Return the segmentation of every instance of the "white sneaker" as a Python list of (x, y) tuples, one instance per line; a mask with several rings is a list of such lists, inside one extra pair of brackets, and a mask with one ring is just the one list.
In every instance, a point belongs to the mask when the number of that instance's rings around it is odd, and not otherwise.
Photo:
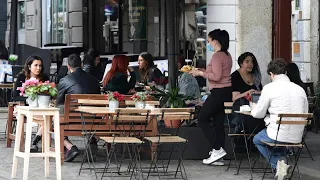
[(224, 159), (222, 158), (212, 163), (211, 164), (211, 165), (218, 166), (224, 166)]
[[(220, 159), (219, 159), (216, 161), (212, 163), (211, 164), (211, 165), (218, 166), (224, 166), (224, 159), (222, 158)], [(209, 151), (209, 155), (213, 154), (212, 153), (212, 151)]]
[(203, 159), (203, 164), (207, 164), (207, 165), (212, 163), (225, 156), (226, 154), (225, 150), (221, 147), (220, 150), (217, 150), (213, 149), (209, 158), (205, 159)]
[(286, 177), (288, 174), (288, 172), (291, 166), (286, 164), (284, 160), (278, 160), (277, 165), (277, 171), (275, 177), (276, 180), (281, 180), (286, 179)]

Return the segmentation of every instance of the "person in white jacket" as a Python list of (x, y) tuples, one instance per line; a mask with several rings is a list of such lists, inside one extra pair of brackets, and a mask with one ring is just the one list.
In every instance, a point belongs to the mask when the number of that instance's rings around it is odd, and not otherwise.
[[(252, 116), (256, 118), (264, 118), (266, 128), (254, 136), (253, 142), (263, 156), (268, 160), (272, 151), (264, 144), (260, 140), (274, 144), (277, 139), (277, 143), (299, 143), (301, 142), (304, 126), (294, 125), (281, 125), (277, 136), (278, 125), (275, 121), (279, 120), (278, 114), (283, 113), (308, 113), (308, 101), (304, 89), (289, 80), (286, 74), (286, 69), (287, 63), (282, 59), (277, 59), (270, 62), (267, 70), (271, 78), (272, 82), (264, 86), (257, 104), (253, 106), (251, 113)], [(286, 148), (278, 148), (274, 156), (271, 157), (270, 162), (272, 168), (277, 171), (276, 175), (278, 178), (283, 177), (287, 174), (287, 170), (289, 166), (279, 159), (286, 155)], [(293, 118), (284, 120), (298, 120)]]

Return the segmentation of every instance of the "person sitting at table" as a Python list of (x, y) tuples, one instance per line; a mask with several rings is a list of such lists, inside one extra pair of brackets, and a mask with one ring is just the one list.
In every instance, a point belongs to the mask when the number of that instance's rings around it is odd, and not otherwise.
[(89, 73), (100, 81), (102, 80), (104, 71), (101, 65), (100, 58), (100, 52), (97, 50), (93, 48), (92, 48), (88, 50), (88, 51), (85, 55), (82, 63), (83, 63), (82, 69), (86, 72)]
[[(192, 99), (198, 99), (201, 97), (200, 94), (200, 89), (197, 81), (196, 78), (189, 74), (190, 73), (178, 71), (177, 85), (178, 85), (179, 90), (179, 94), (181, 94)], [(178, 56), (178, 63), (177, 65), (179, 71), (184, 65), (186, 65), (185, 59), (183, 55), (179, 55), (181, 56)]]
[[(75, 54), (71, 54), (68, 58), (68, 63), (67, 65), (68, 69), (71, 73), (60, 80), (58, 86), (58, 94), (56, 102), (57, 107), (59, 107), (61, 111), (60, 113), (63, 114), (64, 109), (65, 97), (66, 94), (100, 94), (100, 88), (99, 81), (94, 77), (91, 74), (87, 73), (81, 69), (81, 60), (79, 56)], [(74, 160), (80, 153), (77, 147), (70, 142), (66, 136), (64, 140), (64, 145), (67, 150), (65, 157), (65, 162), (70, 162)], [(95, 138), (92, 138), (92, 140), (89, 144), (93, 146), (93, 151), (97, 150), (97, 143)]]
[[(255, 56), (250, 52), (245, 52), (238, 57), (238, 65), (241, 67), (235, 71), (231, 74), (232, 92), (233, 110), (239, 111), (241, 105), (249, 105), (249, 101), (243, 98), (249, 94), (255, 93), (259, 93), (262, 89), (261, 78), (261, 74), (259, 66)], [(245, 128), (245, 133), (253, 133), (258, 132), (264, 128), (264, 123), (254, 118), (245, 115), (245, 119), (243, 122), (244, 127), (242, 127), (242, 123), (240, 123), (240, 119), (239, 114), (233, 112), (234, 116), (232, 123), (236, 125), (235, 133), (241, 132)], [(255, 130), (255, 132), (252, 131)]]
[[(20, 91), (16, 89), (18, 88), (16, 87), (22, 87), (22, 84), (27, 80), (31, 78), (35, 78), (39, 80), (40, 81), (48, 81), (49, 77), (45, 74), (44, 75), (43, 61), (41, 57), (37, 56), (34, 55), (27, 58), (26, 62), (25, 62), (23, 70), (17, 75), (17, 78), (15, 82), (14, 89), (13, 97), (13, 101), (20, 101), (25, 102), (27, 98), (22, 96), (20, 96)], [(38, 152), (38, 145), (37, 147), (38, 142), (42, 139), (42, 127), (40, 127), (37, 132), (35, 137), (31, 143), (30, 152)]]
[[(135, 86), (136, 80), (135, 73), (132, 67), (129, 67), (129, 59), (130, 58), (125, 55), (115, 55), (112, 60), (112, 64), (111, 68), (106, 75), (106, 76), (103, 81), (104, 91), (112, 91), (112, 92), (116, 91), (120, 93), (121, 94), (128, 94), (130, 90), (133, 90)], [(128, 83), (128, 75), (127, 71), (129, 71), (130, 75), (130, 80)]]
[(291, 82), (292, 82), (298, 85), (304, 89), (307, 95), (307, 88), (301, 79), (299, 70), (298, 66), (294, 63), (289, 63), (287, 66), (287, 73), (286, 73)]
[(138, 58), (138, 62), (139, 68), (140, 78), (138, 81), (138, 82), (145, 83), (156, 83), (157, 85), (161, 85), (164, 79), (164, 76), (160, 70), (155, 66), (153, 57), (150, 53), (146, 52), (142, 52), (139, 56)]
[(205, 70), (196, 68), (192, 68), (190, 72), (193, 76), (201, 76), (209, 81), (209, 86), (211, 94), (208, 96), (200, 110), (198, 118), (198, 125), (204, 133), (210, 144), (212, 149), (209, 153), (209, 157), (207, 159), (203, 159), (203, 164), (215, 164), (219, 162), (218, 160), (223, 158), (226, 154), (225, 150), (223, 148), (225, 140), (225, 134), (224, 121), (225, 117), (224, 102), (230, 102), (232, 99), (231, 73), (232, 65), (232, 57), (228, 51), (229, 47), (229, 35), (227, 31), (218, 29), (209, 32), (207, 39), (208, 43), (207, 46), (208, 50), (213, 52), (212, 57), (208, 65)]
[[(286, 125), (280, 126), (279, 132), (278, 129), (279, 125), (277, 123), (279, 113), (308, 113), (308, 100), (305, 91), (298, 85), (290, 81), (290, 80), (286, 74), (287, 68), (287, 63), (282, 59), (277, 59), (272, 61), (268, 64), (267, 71), (272, 81), (272, 82), (264, 86), (257, 104), (253, 106), (251, 113), (252, 116), (256, 118), (264, 118), (266, 128), (254, 136), (253, 142), (263, 156), (268, 160), (270, 159), (271, 166), (276, 172), (276, 177), (282, 179), (287, 175), (289, 166), (281, 159), (286, 157), (286, 147), (280, 148), (282, 147), (277, 148), (276, 153), (270, 157), (272, 151), (262, 141), (270, 143), (280, 143), (300, 143), (304, 128), (303, 126), (291, 125)], [(269, 114), (266, 114), (268, 110)]]

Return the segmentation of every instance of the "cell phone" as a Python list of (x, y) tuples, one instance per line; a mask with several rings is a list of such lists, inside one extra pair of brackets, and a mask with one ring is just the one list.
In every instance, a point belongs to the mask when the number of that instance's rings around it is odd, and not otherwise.
[(261, 94), (256, 93), (252, 93), (254, 94), (251, 94), (252, 98), (252, 102), (255, 103), (257, 103), (259, 99)]

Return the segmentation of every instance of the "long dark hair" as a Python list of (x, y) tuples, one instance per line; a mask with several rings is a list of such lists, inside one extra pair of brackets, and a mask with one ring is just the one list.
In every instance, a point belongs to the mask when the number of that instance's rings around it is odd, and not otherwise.
[(225, 52), (227, 54), (225, 55), (230, 55), (228, 51), (229, 47), (229, 41), (230, 41), (228, 32), (224, 30), (216, 29), (214, 30), (210, 32), (209, 31), (208, 37), (211, 38), (212, 42), (213, 40), (217, 40), (220, 43), (221, 47), (221, 52)]
[(147, 66), (144, 68), (139, 69), (140, 75), (141, 73), (141, 78), (142, 82), (146, 82), (148, 79), (149, 71), (150, 69), (155, 67), (154, 63), (154, 59), (152, 55), (150, 53), (146, 52), (142, 52), (140, 55), (146, 62)]
[(246, 52), (242, 54), (238, 57), (238, 65), (241, 66), (241, 65), (248, 56), (250, 56), (252, 58), (253, 62), (253, 67), (252, 72), (249, 72), (253, 75), (254, 79), (254, 83), (255, 85), (259, 90), (259, 87), (261, 83), (261, 72), (256, 58), (253, 53), (249, 52)]
[(84, 57), (83, 62), (84, 65), (87, 64), (91, 66), (91, 67), (95, 67), (95, 64), (94, 63), (96, 58), (99, 57), (100, 53), (99, 51), (93, 48), (90, 48), (87, 53), (86, 53)]
[(24, 74), (26, 77), (26, 79), (30, 79), (31, 75), (31, 73), (30, 69), (31, 65), (33, 62), (33, 61), (37, 60), (41, 61), (42, 67), (38, 78), (39, 80), (43, 80), (44, 74), (44, 70), (43, 61), (41, 57), (34, 55), (30, 56), (29, 56), (26, 61), (23, 69), (20, 73), (20, 74)]
[(287, 66), (287, 76), (289, 77), (290, 81), (296, 84), (301, 86), (302, 84), (303, 86), (303, 81), (301, 79), (299, 70), (298, 66), (294, 63), (289, 63)]

